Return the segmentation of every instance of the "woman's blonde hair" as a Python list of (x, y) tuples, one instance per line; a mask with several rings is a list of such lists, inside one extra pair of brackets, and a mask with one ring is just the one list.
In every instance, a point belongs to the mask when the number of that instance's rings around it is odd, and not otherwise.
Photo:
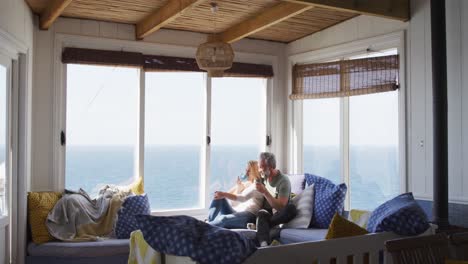
[(248, 163), (248, 167), (249, 171), (248, 176), (248, 180), (251, 182), (253, 182), (258, 179), (259, 181), (261, 177), (261, 175), (260, 177), (258, 162), (254, 160), (250, 160)]

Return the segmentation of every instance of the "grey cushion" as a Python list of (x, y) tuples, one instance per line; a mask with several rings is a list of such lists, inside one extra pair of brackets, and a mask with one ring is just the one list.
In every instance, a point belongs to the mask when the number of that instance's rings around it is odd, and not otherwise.
[(298, 194), (299, 194), (304, 190), (305, 186), (305, 175), (303, 174), (287, 174), (288, 177), (290, 181), (291, 187), (291, 192), (297, 195)]
[(309, 227), (311, 220), (314, 208), (313, 209), (314, 203), (314, 186), (313, 184), (305, 189), (305, 190), (294, 197), (291, 202), (294, 204), (297, 210), (297, 213), (294, 219), (283, 225), (283, 228), (305, 228)]
[(312, 228), (306, 229), (292, 229), (288, 228), (286, 229), (282, 229), (280, 235), (280, 243), (285, 244), (303, 242), (322, 240), (326, 238), (325, 237), (328, 231), (328, 229), (316, 229)]
[(50, 242), (38, 245), (39, 244), (29, 243), (28, 248), (28, 254), (31, 256), (40, 256), (63, 257), (90, 257), (109, 256), (120, 255), (129, 253), (129, 239), (108, 239), (106, 240), (87, 242)]

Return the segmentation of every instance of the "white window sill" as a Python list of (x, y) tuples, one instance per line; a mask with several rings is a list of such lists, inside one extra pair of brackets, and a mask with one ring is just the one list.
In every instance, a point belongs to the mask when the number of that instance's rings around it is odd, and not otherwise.
[(186, 215), (194, 217), (201, 220), (205, 219), (208, 215), (208, 210), (203, 208), (198, 208), (193, 209), (180, 209), (174, 210), (156, 211), (152, 211), (151, 214), (155, 216), (167, 216), (182, 215)]

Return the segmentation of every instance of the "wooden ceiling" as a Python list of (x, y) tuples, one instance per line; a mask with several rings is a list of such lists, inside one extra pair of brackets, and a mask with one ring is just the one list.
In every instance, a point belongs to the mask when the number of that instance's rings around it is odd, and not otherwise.
[[(33, 12), (40, 15), (41, 29), (47, 29), (58, 16), (132, 24), (136, 24), (136, 38), (140, 39), (147, 36), (160, 28), (174, 29), (205, 33), (218, 34), (220, 38), (228, 42), (233, 42), (246, 37), (287, 43), (319, 31), (354, 17), (360, 14), (368, 14), (388, 17), (401, 20), (408, 20), (408, 0), (335, 0), (331, 1), (315, 0), (296, 1), (292, 0), (283, 1), (277, 0), (216, 0), (218, 11), (214, 15), (209, 8), (212, 1), (207, 0), (26, 0)], [(359, 1), (367, 3), (359, 5)]]

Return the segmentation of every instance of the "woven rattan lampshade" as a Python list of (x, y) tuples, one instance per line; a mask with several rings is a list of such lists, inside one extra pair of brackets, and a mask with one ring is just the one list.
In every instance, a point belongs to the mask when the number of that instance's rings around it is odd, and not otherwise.
[(196, 60), (199, 68), (207, 71), (210, 77), (222, 77), (225, 69), (226, 70), (232, 67), (234, 57), (234, 53), (232, 48), (229, 44), (215, 39), (215, 37), (210, 37), (207, 42), (200, 45), (197, 50), (196, 56)]

